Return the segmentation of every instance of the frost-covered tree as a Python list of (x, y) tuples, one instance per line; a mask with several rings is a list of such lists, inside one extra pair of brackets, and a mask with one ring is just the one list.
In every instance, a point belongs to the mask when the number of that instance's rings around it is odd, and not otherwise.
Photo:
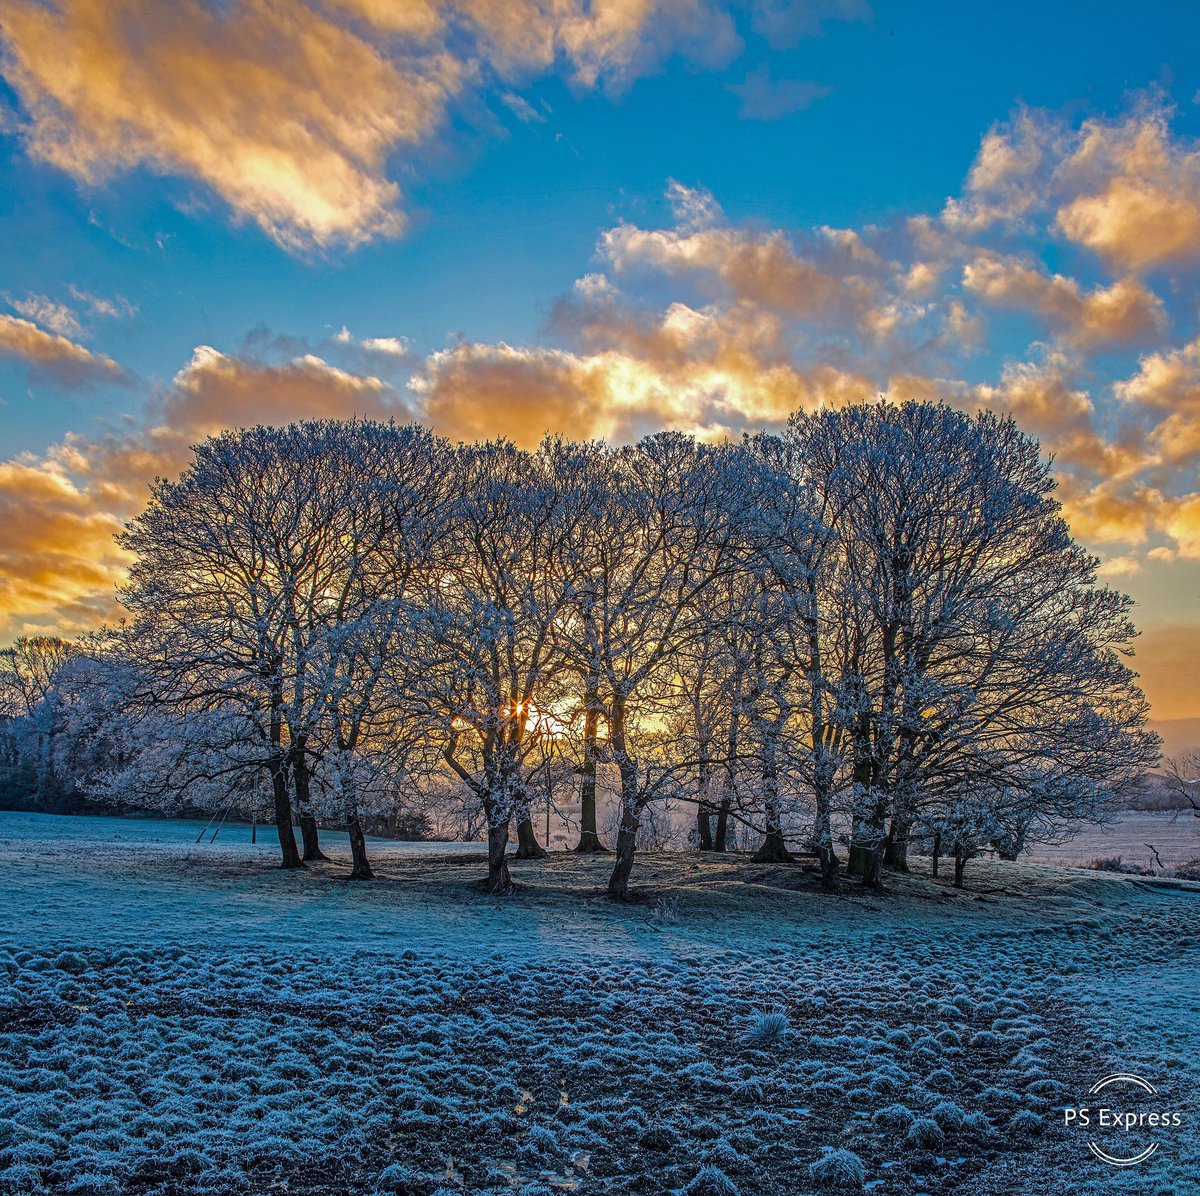
[(1095, 561), (1074, 544), (1052, 495), (1054, 480), (1035, 443), (1011, 421), (985, 412), (973, 418), (941, 405), (881, 403), (793, 418), (789, 433), (804, 445), (826, 488), (839, 496), (834, 524), (839, 534), (846, 628), (851, 628), (839, 684), (853, 763), (855, 810), (850, 866), (869, 884), (877, 884), (884, 860), (903, 868), (908, 839), (924, 802), (974, 768), (997, 769), (1006, 761), (1036, 758), (1044, 769), (1069, 758), (1077, 774), (1123, 776), (1144, 766), (1151, 743), (1141, 731), (1146, 707), (1121, 656), (1135, 633), (1126, 616), (1128, 600), (1095, 586)]
[(705, 446), (679, 433), (661, 433), (613, 453), (603, 502), (589, 504), (589, 518), (575, 558), (576, 617), (572, 623), (569, 648), (577, 672), (594, 677), (607, 734), (600, 755), (619, 775), (620, 820), (609, 895), (626, 899), (641, 815), (650, 802), (664, 796), (690, 761), (662, 758), (669, 744), (661, 732), (679, 698), (678, 671), (681, 648), (699, 638), (708, 617), (705, 604), (717, 579), (743, 569), (747, 553), (743, 530), (757, 500), (753, 473), (746, 455), (728, 447)]
[(134, 616), (127, 638), (147, 683), (139, 698), (150, 706), (167, 705), (196, 728), (235, 728), (239, 752), (230, 756), (231, 770), (262, 769), (270, 779), (284, 867), (301, 863), (293, 835), (289, 783), (294, 777), (300, 817), (310, 838), (308, 855), (317, 853), (310, 789), (311, 764), (323, 755), (322, 731), (329, 728), (330, 694), (345, 692), (337, 673), (344, 661), (345, 629), (363, 619), (398, 556), (382, 547), (394, 546), (395, 460), (429, 456), (429, 433), (369, 423), (322, 422), (228, 431), (197, 446), (192, 463), (176, 481), (155, 480), (147, 509), (129, 524), (120, 543), (136, 557), (121, 598)]
[(1006, 855), (1076, 819), (1100, 817), (1114, 789), (1148, 765), (1156, 748), (1127, 658), (1133, 636), (1128, 599), (1096, 584), (1096, 562), (1071, 541), (1038, 446), (1007, 419), (968, 416), (942, 405), (877, 403), (793, 417), (784, 434), (713, 446), (665, 432), (623, 448), (549, 438), (532, 454), (503, 441), (451, 448), (420, 428), (332, 421), (228, 432), (203, 443), (177, 482), (156, 481), (149, 504), (121, 539), (136, 557), (124, 595), (134, 619), (116, 632), (132, 748), (110, 778), (113, 790), (134, 788), (134, 758), (154, 762), (155, 776), (211, 794), (223, 783), (234, 796), (269, 784), (285, 865), (301, 862), (291, 827), (293, 801), (309, 859), (319, 855), (315, 816), (334, 817), (350, 829), (355, 876), (370, 876), (362, 818), (395, 811), (414, 792), (448, 793), (446, 769), (470, 800), (450, 820), (466, 830), (477, 810), (489, 829), (489, 888), (508, 892), (507, 838), (515, 826), (519, 857), (540, 854), (529, 805), (578, 778), (581, 850), (601, 850), (596, 793), (607, 787), (620, 806), (610, 895), (626, 898), (642, 818), (690, 803), (702, 848), (761, 835), (760, 860), (785, 860), (796, 846), (816, 851), (826, 887), (839, 883), (835, 827), (849, 818), (849, 870), (877, 886), (884, 864), (904, 868), (909, 840), (971, 825)]
[(524, 828), (520, 850), (523, 855), (540, 853), (529, 815), (531, 772), (539, 765), (569, 692), (561, 631), (575, 597), (575, 565), (570, 548), (586, 510), (585, 495), (572, 481), (567, 444), (549, 439), (531, 454), (503, 441), (457, 448), (451, 484), (454, 496), (418, 620), (421, 663), (419, 683), (424, 702), (437, 722), (444, 761), (478, 799), (487, 818), (489, 847), (488, 889), (499, 894), (512, 888), (506, 855), (510, 827)]
[(58, 797), (60, 741), (67, 723), (69, 705), (67, 691), (71, 666), (78, 654), (78, 648), (67, 640), (50, 636), (21, 636), (10, 647), (0, 651), (0, 715), (6, 719), (11, 757), (10, 767), (16, 772), (25, 769), (32, 775), (35, 799), (43, 804)]

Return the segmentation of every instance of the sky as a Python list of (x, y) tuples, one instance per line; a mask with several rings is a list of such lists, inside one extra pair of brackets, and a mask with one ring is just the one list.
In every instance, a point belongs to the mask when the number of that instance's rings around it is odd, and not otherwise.
[(891, 3), (875, 0), (102, 0), (6, 0), (0, 8), (0, 641), (22, 634), (75, 633), (118, 615), (113, 591), (127, 562), (111, 537), (144, 503), (154, 476), (177, 476), (192, 444), (221, 428), (320, 416), (417, 419), (456, 439), (504, 435), (531, 445), (547, 430), (623, 441), (668, 425), (715, 438), (783, 424), (791, 411), (888, 396), (1008, 412), (1054, 456), (1060, 497), (1075, 535), (1101, 559), (1101, 578), (1136, 598), (1137, 667), (1157, 720), (1200, 716), (1200, 55), (1192, 3)]

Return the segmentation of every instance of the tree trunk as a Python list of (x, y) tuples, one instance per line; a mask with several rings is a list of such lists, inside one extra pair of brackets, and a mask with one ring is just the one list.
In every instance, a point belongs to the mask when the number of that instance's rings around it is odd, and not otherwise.
[(897, 871), (908, 872), (907, 851), (911, 824), (894, 816), (888, 836), (884, 844), (884, 864)]
[(301, 832), (303, 847), (303, 860), (307, 862), (329, 860), (320, 848), (317, 823), (315, 817), (310, 813), (299, 815), (297, 819)]
[(517, 831), (518, 843), (516, 858), (520, 860), (542, 858), (546, 857), (547, 851), (538, 843), (530, 814), (526, 814), (518, 823)]
[(629, 900), (629, 882), (635, 857), (637, 832), (640, 824), (639, 820), (629, 806), (623, 803), (621, 821), (618, 834), (615, 865), (608, 884), (608, 896), (614, 900), (625, 901)]
[(298, 740), (293, 753), (293, 782), (295, 791), (297, 815), (303, 842), (303, 860), (307, 862), (320, 860), (325, 862), (329, 858), (321, 851), (316, 820), (311, 808), (311, 797), (310, 772), (302, 739)]
[(878, 891), (882, 889), (882, 852), (877, 848), (865, 850), (862, 867), (862, 883), (864, 887)]
[(489, 822), (488, 841), (488, 868), (487, 891), (494, 895), (507, 895), (513, 892), (514, 887), (510, 875), (506, 856), (510, 821), (507, 817), (500, 825), (492, 826)]
[(869, 848), (863, 845), (861, 841), (853, 838), (850, 845), (846, 871), (848, 875), (861, 877), (866, 869), (871, 852)]
[(706, 755), (707, 745), (703, 748), (698, 770), (697, 786), (699, 798), (697, 808), (697, 838), (699, 851), (713, 851), (712, 821), (713, 809), (708, 800), (711, 778), (710, 770)]
[(772, 750), (768, 763), (764, 765), (762, 778), (763, 786), (763, 797), (766, 815), (767, 829), (763, 843), (752, 858), (754, 863), (775, 863), (792, 862), (793, 858), (787, 849), (782, 831), (780, 814), (777, 802), (778, 794), (777, 778), (773, 762), (774, 754)]
[(939, 875), (939, 862), (941, 851), (941, 835), (938, 831), (934, 837), (933, 845), (932, 864), (932, 878), (937, 879)]
[[(861, 877), (864, 886), (875, 888), (878, 884), (879, 863), (878, 838), (872, 816), (874, 811), (869, 803), (874, 789), (874, 772), (870, 731), (870, 713), (863, 708), (855, 725), (853, 745), (853, 779), (855, 786), (854, 810), (847, 870), (848, 874)], [(880, 803), (877, 796), (873, 806), (877, 809)], [(864, 700), (860, 697), (858, 704), (862, 708)]]
[(597, 696), (590, 685), (585, 699), (584, 746), (584, 762), (581, 769), (581, 829), (579, 842), (575, 850), (581, 853), (604, 853), (608, 850), (601, 841), (597, 825), (596, 790), (597, 773), (596, 750), (598, 727)]
[(279, 661), (275, 660), (268, 675), (270, 679), (270, 711), (269, 734), (273, 757), (269, 766), (270, 771), (277, 829), (282, 855), (281, 867), (286, 869), (303, 866), (296, 844), (292, 823), (292, 806), (288, 790), (287, 755), (282, 748), (282, 684), (279, 672)]
[(727, 841), (729, 818), (731, 807), (731, 798), (727, 793), (720, 803), (716, 826), (716, 830), (713, 842), (713, 851), (725, 853), (727, 847)]
[(637, 832), (640, 824), (638, 798), (638, 766), (628, 753), (625, 723), (625, 700), (619, 694), (612, 703), (611, 741), (621, 778), (621, 818), (616, 849), (616, 860), (608, 885), (608, 894), (613, 900), (627, 901), (629, 894), (629, 881), (635, 857)]
[(287, 786), (286, 768), (282, 758), (277, 758), (271, 773), (275, 818), (282, 856), (281, 868), (289, 869), (303, 866), (297, 846), (292, 824), (292, 806)]
[(831, 892), (839, 891), (841, 885), (838, 858), (831, 844), (824, 844), (817, 847), (818, 858), (820, 863), (822, 888), (826, 891)]
[(782, 831), (778, 829), (770, 829), (767, 833), (761, 846), (752, 858), (753, 863), (782, 863), (793, 862), (793, 857), (787, 849)]
[(963, 888), (963, 877), (968, 856), (956, 845), (955, 856), (955, 872), (954, 887), (959, 888)]
[(348, 812), (347, 824), (352, 852), (353, 865), (350, 879), (358, 880), (372, 879), (374, 875), (368, 859), (365, 838), (357, 811)]
[[(816, 820), (814, 830), (814, 844), (820, 865), (822, 878), (822, 888), (827, 891), (837, 891), (840, 887), (839, 861), (834, 848), (832, 828), (833, 782), (833, 770), (827, 759), (823, 743), (819, 735), (814, 730), (814, 742), (820, 745), (818, 749), (818, 763), (815, 773)], [(815, 727), (818, 722), (814, 716)]]

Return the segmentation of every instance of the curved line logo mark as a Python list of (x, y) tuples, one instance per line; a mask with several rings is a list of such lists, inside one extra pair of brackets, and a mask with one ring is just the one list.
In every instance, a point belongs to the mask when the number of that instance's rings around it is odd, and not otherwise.
[[(1103, 1149), (1093, 1139), (1088, 1144), (1090, 1150), (1096, 1157), (1113, 1166), (1120, 1167), (1134, 1166), (1150, 1158), (1158, 1149), (1158, 1142), (1152, 1142), (1135, 1155), (1128, 1157), (1114, 1156)], [(1113, 1073), (1098, 1081), (1089, 1091), (1089, 1096), (1095, 1096), (1113, 1084), (1122, 1083), (1130, 1083), (1153, 1095), (1157, 1095), (1157, 1090), (1146, 1080), (1130, 1073)]]

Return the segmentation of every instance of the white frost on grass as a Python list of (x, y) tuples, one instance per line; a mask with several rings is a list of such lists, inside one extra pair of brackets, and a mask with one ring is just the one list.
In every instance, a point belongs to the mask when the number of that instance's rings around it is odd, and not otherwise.
[[(823, 1146), (859, 1156), (867, 1181), (894, 1192), (1118, 1191), (1079, 1137), (1064, 1133), (1056, 1110), (1115, 1067), (1150, 1073), (1167, 1100), (1186, 1101), (1198, 1078), (1196, 893), (1121, 878), (975, 861), (966, 894), (916, 878), (894, 878), (885, 897), (819, 895), (760, 882), (762, 866), (649, 856), (638, 866), (687, 913), (665, 934), (648, 925), (644, 912), (596, 898), (606, 863), (561, 857), (513, 867), (522, 891), (510, 901), (482, 897), (473, 886), (483, 866), (479, 849), (372, 843), (380, 881), (348, 883), (343, 843), (326, 836), (337, 862), (290, 875), (275, 869), (269, 832), (251, 849), (248, 830), (197, 848), (195, 824), (0, 815), (0, 874), (6, 917), (0, 942), (0, 1191), (246, 1192), (326, 1176), (329, 1191), (449, 1192), (626, 1191), (654, 1196), (721, 1175), (743, 1196), (812, 1189)], [(1167, 1140), (1145, 1172), (1146, 1191), (1181, 1190), (1200, 1167), (1195, 1136)], [(787, 1051), (740, 1050), (732, 1038), (767, 1008), (787, 1016)]]

